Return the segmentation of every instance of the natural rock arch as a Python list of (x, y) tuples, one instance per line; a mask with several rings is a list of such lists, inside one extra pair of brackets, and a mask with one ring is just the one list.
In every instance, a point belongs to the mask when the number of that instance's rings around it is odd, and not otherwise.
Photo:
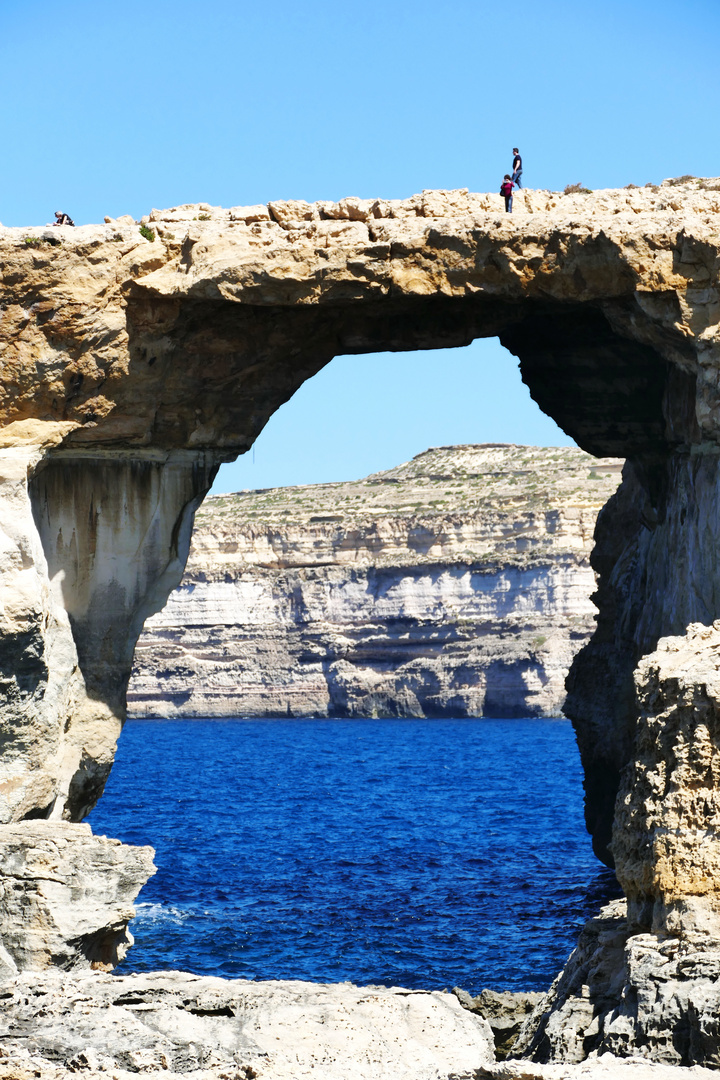
[(501, 214), (497, 197), (430, 191), (405, 202), (278, 203), (229, 211), (192, 207), (150, 215), (156, 240), (146, 241), (129, 219), (68, 231), (19, 230), (1, 230), (3, 318), (0, 327), (5, 375), (0, 395), (7, 519), (3, 584), (8, 596), (2, 665), (7, 691), (0, 816), (5, 822), (29, 816), (80, 819), (101, 793), (120, 728), (134, 643), (146, 615), (160, 607), (183, 571), (194, 509), (207, 491), (218, 464), (248, 449), (271, 413), (336, 354), (458, 346), (481, 336), (497, 336), (520, 360), (522, 374), (537, 402), (588, 452), (628, 458), (624, 483), (599, 520), (595, 565), (600, 574), (598, 633), (572, 668), (567, 711), (575, 723), (587, 779), (588, 822), (601, 855), (606, 855), (618, 777), (631, 755), (636, 712), (632, 678), (637, 659), (653, 650), (659, 637), (720, 614), (714, 551), (718, 448), (716, 361), (718, 193), (691, 186), (568, 197), (526, 192), (512, 217)]

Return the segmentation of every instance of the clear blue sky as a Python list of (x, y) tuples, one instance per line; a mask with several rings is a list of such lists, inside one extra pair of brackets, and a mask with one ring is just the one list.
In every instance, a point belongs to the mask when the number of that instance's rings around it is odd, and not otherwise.
[[(279, 198), (336, 199), (346, 195), (401, 197), (433, 186), (496, 190), (514, 144), (522, 148), (527, 186), (557, 189), (577, 180), (592, 188), (658, 181), (677, 174), (718, 175), (720, 4), (715, 0), (608, 0), (590, 4), (567, 0), (364, 0), (363, 4), (323, 0), (210, 0), (202, 6), (185, 0), (126, 0), (118, 5), (79, 0), (2, 0), (0, 7), (0, 87), (3, 103), (3, 168), (0, 177), (0, 220), (7, 225), (44, 224), (59, 207), (80, 223), (191, 201), (233, 205)], [(397, 463), (428, 446), (459, 441), (568, 442), (534, 406), (516, 375), (514, 360), (493, 342), (450, 352), (336, 359), (274, 417), (245, 461), (224, 468), (220, 488), (351, 478)]]

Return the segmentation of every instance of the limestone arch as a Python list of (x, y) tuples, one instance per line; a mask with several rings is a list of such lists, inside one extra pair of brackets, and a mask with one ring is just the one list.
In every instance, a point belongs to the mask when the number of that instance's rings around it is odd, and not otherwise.
[[(71, 251), (38, 272), (32, 251), (19, 252), (2, 329), (22, 342), (16, 385), (4, 398), (5, 428), (39, 422), (54, 434), (33, 451), (29, 499), (49, 578), (48, 605), (66, 622), (64, 667), (81, 672), (82, 687), (63, 675), (58, 683), (60, 730), (50, 722), (41, 692), (33, 705), (47, 730), (43, 767), (7, 795), (4, 820), (31, 815), (82, 817), (102, 789), (120, 724), (134, 633), (182, 572), (192, 514), (220, 462), (248, 449), (272, 411), (336, 354), (447, 347), (494, 335), (519, 358), (523, 376), (538, 404), (586, 451), (628, 458), (625, 483), (599, 520), (595, 564), (600, 573), (598, 633), (572, 669), (568, 710), (576, 724), (587, 777), (588, 821), (601, 854), (605, 853), (618, 774), (630, 755), (634, 717), (631, 670), (662, 634), (682, 631), (690, 620), (710, 621), (718, 612), (717, 571), (702, 558), (702, 532), (717, 473), (708, 283), (716, 280), (714, 248), (701, 223), (677, 226), (660, 198), (638, 225), (632, 195), (591, 206), (584, 220), (572, 220), (552, 199), (523, 218), (495, 219), (488, 199), (461, 193), (426, 193), (405, 204), (331, 208), (289, 204), (194, 225), (179, 213), (154, 218), (165, 247), (134, 239), (117, 224), (86, 238), (78, 232)], [(101, 496), (123, 509), (103, 543), (119, 534), (134, 537), (109, 580), (97, 581), (92, 568), (112, 561), (116, 553), (102, 550), (95, 508)], [(90, 264), (100, 268), (73, 307), (74, 276)], [(33, 697), (51, 661), (49, 639), (42, 641)], [(88, 579), (71, 584), (70, 558)]]

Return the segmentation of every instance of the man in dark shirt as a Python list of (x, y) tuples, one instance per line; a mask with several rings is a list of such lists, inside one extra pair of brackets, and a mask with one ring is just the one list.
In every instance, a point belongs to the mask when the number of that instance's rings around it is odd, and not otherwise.
[(69, 225), (73, 227), (74, 223), (68, 214), (58, 211), (54, 212), (56, 220), (54, 224), (59, 226), (60, 225)]
[(516, 146), (513, 150), (512, 180), (518, 189), (522, 189), (521, 177), (522, 173), (522, 159)]

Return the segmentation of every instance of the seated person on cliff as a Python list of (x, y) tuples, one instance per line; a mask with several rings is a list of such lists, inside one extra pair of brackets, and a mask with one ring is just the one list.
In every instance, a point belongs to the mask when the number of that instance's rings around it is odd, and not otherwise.
[(74, 222), (68, 214), (58, 211), (54, 212), (56, 220), (54, 225), (65, 225), (74, 226)]

